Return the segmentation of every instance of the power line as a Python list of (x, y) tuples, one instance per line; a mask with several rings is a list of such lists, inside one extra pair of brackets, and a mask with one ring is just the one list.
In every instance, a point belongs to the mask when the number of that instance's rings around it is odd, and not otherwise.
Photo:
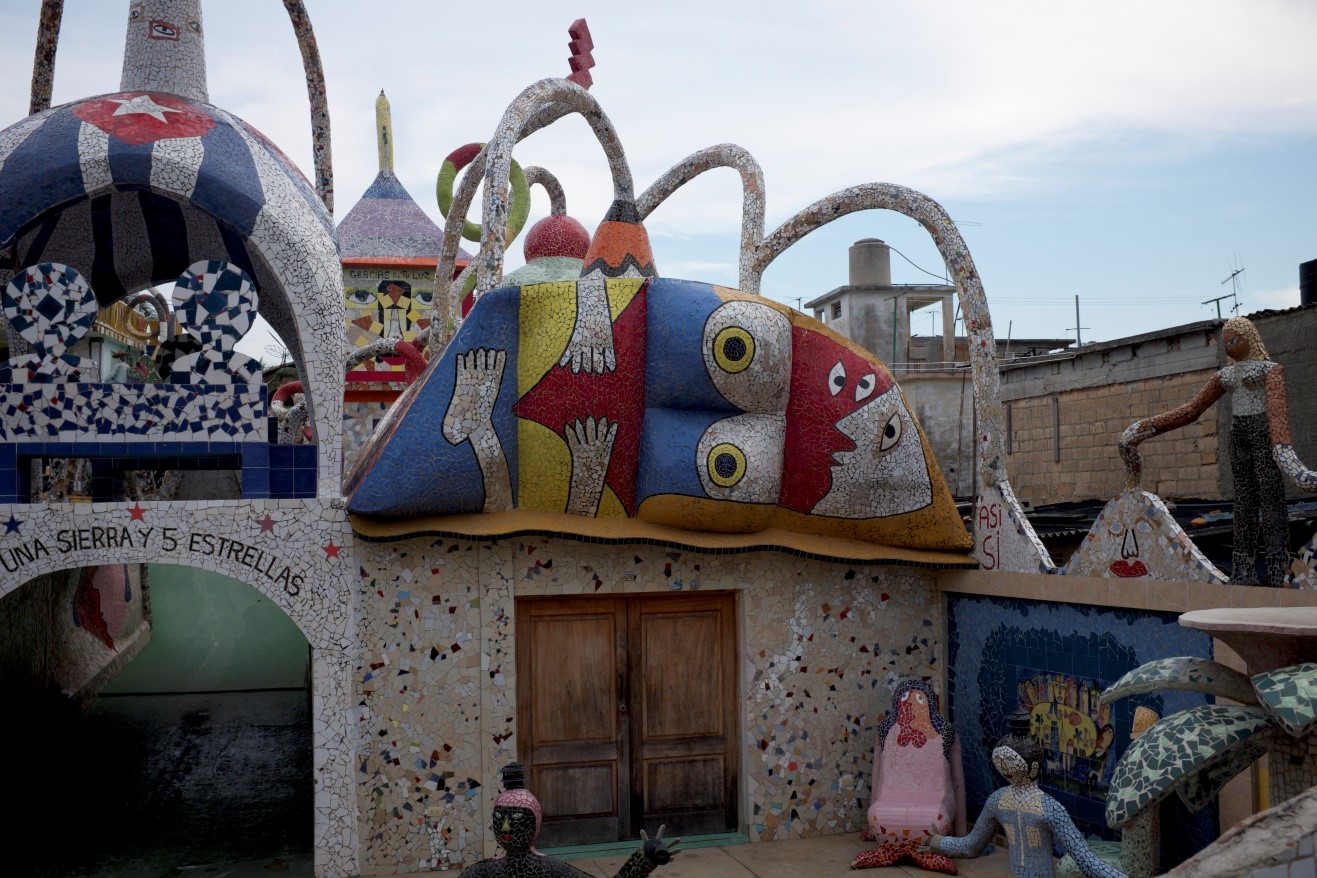
[(916, 269), (932, 277), (936, 278), (946, 285), (949, 281), (945, 274), (938, 274), (927, 270), (915, 263), (896, 248), (888, 245), (891, 251), (895, 252)]

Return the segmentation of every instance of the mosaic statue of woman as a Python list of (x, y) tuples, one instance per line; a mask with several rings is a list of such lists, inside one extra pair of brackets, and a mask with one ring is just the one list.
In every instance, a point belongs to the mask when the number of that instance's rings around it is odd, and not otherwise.
[(867, 816), (869, 832), (880, 842), (965, 831), (966, 821), (961, 746), (952, 726), (938, 710), (938, 697), (930, 683), (908, 677), (898, 682), (893, 694), (893, 708), (878, 726), (872, 781), (873, 798)]
[(1172, 410), (1139, 420), (1123, 432), (1119, 444), (1122, 456), (1137, 471), (1139, 442), (1193, 422), (1222, 397), (1229, 393), (1232, 418), (1229, 441), (1229, 456), (1235, 494), (1231, 583), (1257, 585), (1256, 560), (1260, 527), (1265, 560), (1266, 584), (1282, 588), (1289, 567), (1288, 530), (1282, 471), (1307, 491), (1317, 490), (1317, 474), (1303, 466), (1294, 451), (1290, 428), (1283, 367), (1272, 361), (1254, 324), (1244, 316), (1227, 319), (1222, 330), (1222, 343), (1230, 362), (1213, 375), (1190, 402)]
[(992, 763), (1008, 782), (1007, 786), (997, 790), (989, 796), (973, 828), (968, 835), (957, 837), (934, 835), (928, 839), (926, 850), (955, 858), (977, 857), (995, 834), (1005, 833), (1010, 862), (1009, 873), (1014, 878), (1055, 878), (1054, 847), (1070, 855), (1085, 878), (1125, 878), (1124, 874), (1098, 857), (1091, 849), (1065, 809), (1039, 787), (1037, 780), (1043, 757), (1042, 746), (1028, 735), (1029, 717), (1022, 712), (1011, 720), (1012, 732), (999, 741), (992, 754)]

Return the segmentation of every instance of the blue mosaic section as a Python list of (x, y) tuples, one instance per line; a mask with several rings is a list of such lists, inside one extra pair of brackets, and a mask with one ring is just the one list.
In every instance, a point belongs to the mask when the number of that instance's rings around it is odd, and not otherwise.
[(23, 384), (0, 384), (0, 442), (150, 442), (269, 441), (265, 387), (259, 384), (118, 384), (84, 383), (35, 385)]
[[(948, 709), (963, 743), (967, 805), (971, 817), (981, 810), (989, 795), (1004, 783), (990, 765), (991, 746), (1008, 732), (1008, 716), (1020, 708), (1032, 713), (1032, 732), (1047, 751), (1040, 786), (1066, 808), (1085, 837), (1118, 838), (1106, 825), (1104, 796), (1116, 763), (1129, 745), (1134, 709), (1143, 705), (1163, 715), (1211, 702), (1201, 693), (1167, 691), (1135, 696), (1102, 706), (1096, 695), (1136, 667), (1156, 659), (1177, 656), (1212, 657), (1211, 638), (1203, 632), (1179, 625), (1177, 613), (1134, 611), (983, 596), (948, 596)], [(1217, 835), (1214, 807), (1190, 816), (1177, 801), (1166, 806), (1180, 811), (1173, 824), (1184, 827), (1181, 840), (1163, 839), (1181, 848), (1164, 852), (1176, 863), (1210, 843)]]
[(258, 384), (126, 384), (72, 383), (68, 384), (0, 384), (0, 503), (30, 503), (31, 487), (27, 461), (36, 458), (85, 458), (106, 462), (98, 471), (112, 474), (134, 469), (242, 469), (242, 497), (249, 499), (286, 499), (316, 496), (316, 445), (272, 445), (266, 388)]
[(90, 458), (98, 477), (93, 479), (93, 499), (111, 499), (121, 490), (108, 483), (99, 492), (95, 487), (104, 479), (112, 480), (128, 470), (241, 470), (243, 499), (282, 499), (316, 497), (316, 445), (273, 445), (262, 442), (161, 442), (148, 443), (98, 442), (0, 444), (0, 503), (29, 503), (32, 495), (29, 461), (38, 458)]

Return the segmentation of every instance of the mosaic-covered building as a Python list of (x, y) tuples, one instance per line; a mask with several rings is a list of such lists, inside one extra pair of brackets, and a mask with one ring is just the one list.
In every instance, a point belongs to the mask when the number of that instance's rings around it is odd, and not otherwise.
[[(380, 171), (365, 192), (339, 223), (336, 231), (342, 263), (348, 349), (351, 355), (387, 338), (412, 343), (429, 327), (435, 289), (435, 274), (444, 231), (416, 203), (393, 172), (395, 141), (390, 103), (382, 90), (376, 102), (375, 124)], [(344, 411), (345, 429), (352, 440), (345, 445), (346, 465), (353, 463), (355, 451), (383, 417), (384, 412), (405, 386), (405, 366), (401, 357), (392, 353), (365, 359), (348, 372)], [(459, 269), (469, 261), (469, 254), (459, 250), (457, 262)]]
[[(490, 235), (478, 259), (475, 305), (370, 433), (345, 428), (345, 368), (356, 348), (456, 316), (461, 293), (446, 282), (458, 253), (452, 228), (442, 238), (392, 177), (387, 102), (379, 103), (381, 175), (336, 230), (323, 143), (314, 184), (245, 122), (208, 102), (200, 0), (130, 2), (123, 78), (118, 92), (49, 108), (49, 70), (38, 65), (32, 113), (0, 133), (0, 274), (10, 337), (0, 451), (5, 470), (0, 589), (13, 629), (64, 657), (55, 676), (62, 696), (84, 701), (140, 649), (151, 621), (138, 570), (150, 563), (196, 569), (248, 586), (290, 619), (307, 643), (313, 813), (310, 830), (317, 877), (404, 874), (464, 866), (497, 850), (489, 826), (503, 766), (521, 761), (544, 808), (543, 844), (623, 842), (661, 823), (684, 835), (730, 834), (750, 844), (863, 829), (875, 734), (899, 678), (916, 676), (938, 688), (968, 752), (984, 746), (1022, 705), (1049, 722), (1049, 781), (1087, 815), (1126, 737), (1122, 715), (1092, 695), (1142, 663), (1174, 655), (1227, 655), (1208, 636), (1174, 627), (1176, 613), (1204, 606), (1310, 606), (1306, 594), (1191, 581), (1172, 536), (1144, 546), (1157, 577), (1058, 576), (1015, 504), (1003, 461), (991, 321), (973, 263), (945, 213), (925, 195), (879, 183), (836, 194), (832, 210), (898, 209), (925, 225), (950, 265), (970, 326), (979, 455), (975, 506), (959, 509), (900, 387), (878, 359), (802, 313), (757, 296), (756, 272), (827, 212), (804, 211), (778, 234), (748, 234), (743, 290), (661, 277), (640, 218), (663, 199), (635, 191), (612, 124), (579, 84), (544, 79), (515, 98), (489, 147), (485, 218), (502, 216), (511, 149), (530, 121), (586, 112), (608, 158), (616, 195), (572, 281), (495, 288), (489, 275), (503, 255)], [(187, 334), (167, 341), (163, 381), (108, 385), (82, 362), (75, 344), (102, 308), (164, 283)], [(241, 473), (239, 497), (127, 496), (111, 478), (85, 503), (35, 499), (23, 473), (51, 458), (86, 458), (120, 469), (194, 472), (217, 466)], [(259, 312), (289, 345), (305, 396), (309, 442), (279, 443), (259, 376), (232, 345)], [(312, 87), (313, 124), (327, 132), (316, 45), (300, 4), (289, 4)], [(438, 251), (432, 312), (400, 271)], [(982, 753), (967, 758), (971, 803), (984, 796)], [(700, 154), (664, 179), (686, 179), (717, 163)], [(48, 5), (42, 27), (57, 33), (60, 4)], [(754, 180), (748, 160), (724, 154)]]

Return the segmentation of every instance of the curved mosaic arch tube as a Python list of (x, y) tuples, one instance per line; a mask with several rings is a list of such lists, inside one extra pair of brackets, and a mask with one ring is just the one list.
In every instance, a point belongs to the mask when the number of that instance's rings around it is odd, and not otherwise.
[(550, 213), (555, 215), (566, 213), (566, 200), (564, 190), (560, 182), (552, 173), (545, 169), (537, 166), (525, 168), (524, 172), (528, 187), (539, 185), (544, 189), (550, 200)]
[(796, 214), (768, 236), (757, 249), (748, 269), (757, 280), (772, 261), (808, 234), (841, 217), (861, 210), (880, 209), (892, 210), (914, 219), (929, 232), (951, 272), (963, 310), (970, 343), (969, 352), (975, 388), (975, 408), (978, 435), (977, 476), (980, 487), (997, 485), (1007, 479), (1003, 438), (1004, 430), (995, 342), (984, 290), (971, 256), (953, 221), (940, 204), (918, 191), (894, 184), (871, 183), (840, 190), (817, 201)]
[(40, 12), (33, 69), (29, 114), (34, 115), (48, 109), (51, 104), (55, 58), (63, 14), (64, 0), (43, 0)]
[[(568, 114), (578, 113), (587, 121), (603, 149), (614, 181), (614, 201), (634, 202), (634, 182), (616, 131), (596, 100), (583, 88), (564, 79), (547, 78), (528, 86), (507, 107), (494, 135), (468, 165), (454, 193), (450, 216), (461, 219), (467, 215), (481, 179), (486, 182), (480, 251), (472, 262), (477, 278), (475, 292), (476, 297), (500, 284), (505, 249), (511, 152), (516, 143)], [(432, 323), (429, 351), (440, 351), (455, 331), (466, 272), (450, 282), (455, 268), (461, 223), (451, 221), (445, 224), (443, 243), (436, 271), (436, 291)], [(447, 296), (438, 292), (447, 287)]]
[[(870, 183), (834, 192), (795, 214), (760, 243), (749, 262), (747, 273), (756, 289), (761, 275), (776, 257), (809, 233), (847, 214), (870, 209), (889, 209), (915, 220), (928, 231), (951, 273), (965, 317), (973, 382), (976, 437), (976, 496), (974, 516), (975, 554), (987, 569), (1009, 569), (1054, 572), (1057, 568), (1029, 523), (1008, 481), (1004, 444), (1004, 419), (995, 341), (985, 293), (970, 253), (949, 215), (936, 201), (920, 192), (894, 184)], [(999, 541), (989, 549), (989, 540)]]
[(738, 145), (729, 142), (709, 147), (692, 154), (659, 177), (637, 200), (637, 209), (642, 221), (679, 188), (706, 171), (722, 167), (733, 168), (741, 176), (743, 196), (738, 288), (745, 292), (758, 294), (761, 272), (752, 271), (752, 263), (764, 237), (766, 191), (761, 167), (750, 153)]
[(334, 210), (331, 135), (324, 74), (317, 43), (305, 5), (301, 0), (284, 0), (284, 5), (289, 15), (302, 57), (310, 106), (313, 154), (316, 173), (316, 191), (332, 216)]
[(475, 260), (477, 277), (476, 296), (497, 286), (501, 279), (508, 208), (508, 184), (511, 167), (511, 152), (517, 142), (569, 113), (579, 113), (590, 126), (605, 153), (614, 182), (614, 201), (634, 203), (634, 184), (625, 155), (615, 129), (596, 99), (580, 86), (565, 79), (549, 78), (536, 82), (521, 92), (507, 108), (493, 136), (485, 148), (485, 188), (481, 248)]

